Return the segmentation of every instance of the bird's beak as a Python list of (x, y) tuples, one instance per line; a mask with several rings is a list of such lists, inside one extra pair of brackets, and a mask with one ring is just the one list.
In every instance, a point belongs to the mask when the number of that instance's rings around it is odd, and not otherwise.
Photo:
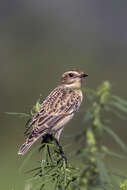
[(80, 78), (84, 78), (88, 76), (89, 75), (84, 73), (80, 75)]

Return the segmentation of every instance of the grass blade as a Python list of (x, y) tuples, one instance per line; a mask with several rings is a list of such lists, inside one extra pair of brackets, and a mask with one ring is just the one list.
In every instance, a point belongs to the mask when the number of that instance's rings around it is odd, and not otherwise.
[(117, 153), (110, 151), (106, 151), (107, 154), (113, 157), (115, 157), (119, 159), (127, 159), (127, 157), (123, 155), (121, 155)]
[[(100, 182), (103, 188), (103, 189), (107, 190), (111, 190), (110, 185), (111, 185), (111, 181), (109, 177), (108, 172), (104, 165), (102, 158), (101, 160), (101, 155), (98, 153), (97, 152), (95, 158), (96, 156), (96, 162), (99, 173)], [(108, 188), (107, 186), (108, 184)]]
[(119, 110), (118, 112), (115, 108), (114, 110), (111, 106), (105, 106), (105, 111), (111, 112), (118, 117), (123, 120), (127, 119), (126, 118), (125, 116), (120, 113), (119, 114)]
[(123, 106), (127, 106), (127, 101), (117, 96), (113, 95), (112, 97), (114, 100), (120, 102), (118, 103), (125, 105)]
[(105, 126), (103, 126), (104, 130), (113, 137), (115, 141), (119, 144), (124, 151), (127, 151), (127, 146), (126, 145), (114, 131), (109, 128)]
[(30, 114), (23, 113), (11, 112), (5, 112), (5, 114), (6, 114), (19, 117), (30, 117)]
[(126, 107), (123, 105), (117, 102), (113, 101), (111, 101), (110, 104), (120, 110), (126, 113), (127, 113), (127, 107)]

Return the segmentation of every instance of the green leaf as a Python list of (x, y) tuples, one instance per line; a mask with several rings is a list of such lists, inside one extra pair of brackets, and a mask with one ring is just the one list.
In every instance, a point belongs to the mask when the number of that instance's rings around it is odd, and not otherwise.
[(117, 96), (113, 95), (112, 98), (117, 101), (121, 104), (124, 104), (122, 105), (127, 106), (127, 100), (125, 100)]
[(41, 169), (41, 167), (37, 167), (35, 168), (30, 170), (25, 173), (28, 173)]
[[(108, 173), (107, 169), (105, 167), (102, 159), (100, 153), (96, 153), (96, 157), (95, 155), (96, 159), (96, 162), (99, 173), (100, 182), (103, 188), (107, 190), (111, 190), (110, 185), (111, 185), (111, 181), (109, 176)], [(106, 185), (109, 185), (107, 188)]]
[(50, 181), (50, 184), (48, 180), (47, 183), (44, 189), (45, 190), (57, 190), (57, 179), (53, 180), (55, 181)]
[(110, 111), (111, 112), (115, 115), (121, 119), (125, 120), (127, 118), (121, 114), (115, 109), (113, 109), (113, 108), (109, 106), (106, 106), (104, 107), (106, 111)]
[(113, 101), (112, 101), (108, 103), (120, 110), (126, 113), (127, 113), (127, 107), (126, 107), (123, 105), (117, 102)]
[(34, 190), (42, 190), (43, 185), (44, 187), (44, 182), (41, 181), (41, 182), (34, 187)]
[(47, 150), (48, 152), (47, 147), (49, 145), (45, 144), (45, 148), (44, 146), (42, 153), (42, 158), (41, 163), (42, 173), (46, 173), (44, 171), (47, 164)]
[(112, 168), (112, 172), (111, 170), (109, 173), (114, 176), (118, 176), (118, 177), (123, 179), (127, 179), (127, 175), (124, 173), (122, 172), (121, 174), (121, 171), (115, 168)]
[(113, 137), (115, 141), (119, 144), (124, 151), (127, 151), (127, 146), (120, 138), (115, 132), (106, 126), (103, 126), (104, 130)]
[(115, 157), (119, 159), (127, 159), (127, 157), (123, 155), (110, 151), (107, 151), (105, 152), (111, 156)]
[(11, 112), (5, 112), (5, 114), (16, 116), (21, 117), (29, 117), (30, 119), (30, 114), (23, 113)]
[(41, 178), (38, 174), (37, 176), (34, 176), (28, 179), (27, 180), (28, 184), (29, 183), (35, 180), (35, 181), (40, 179)]

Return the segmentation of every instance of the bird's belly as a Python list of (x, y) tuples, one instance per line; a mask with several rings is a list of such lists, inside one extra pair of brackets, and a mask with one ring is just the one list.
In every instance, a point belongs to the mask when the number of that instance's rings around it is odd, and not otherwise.
[(63, 127), (73, 118), (74, 114), (72, 114), (67, 116), (63, 119), (62, 119), (56, 123), (57, 124), (53, 126), (52, 131), (57, 131)]

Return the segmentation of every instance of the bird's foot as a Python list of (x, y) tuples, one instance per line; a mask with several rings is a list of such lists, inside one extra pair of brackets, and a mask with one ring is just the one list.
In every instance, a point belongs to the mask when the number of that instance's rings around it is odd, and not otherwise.
[[(62, 160), (64, 160), (66, 165), (67, 165), (67, 157), (66, 157), (62, 147), (58, 141), (54, 136), (50, 134), (46, 134), (42, 139), (41, 143), (42, 145), (40, 148), (40, 150), (44, 148), (45, 144), (43, 143), (48, 143), (46, 142), (50, 143), (54, 141), (58, 148), (58, 150), (56, 150), (56, 153), (60, 155), (61, 157), (62, 158), (58, 159), (57, 163), (58, 163)], [(49, 146), (48, 147), (48, 154), (52, 162), (52, 160)]]
[(58, 161), (58, 163), (62, 160), (64, 160), (66, 165), (67, 165), (67, 157), (66, 157), (62, 147), (58, 141), (56, 141), (58, 140), (54, 138), (54, 140), (59, 149), (59, 151), (57, 151), (58, 155), (59, 153), (61, 157)]
[(63, 154), (60, 154), (61, 158), (57, 161), (58, 164), (61, 160), (65, 160), (64, 161), (67, 167), (67, 156), (66, 158), (65, 154), (61, 153)]

